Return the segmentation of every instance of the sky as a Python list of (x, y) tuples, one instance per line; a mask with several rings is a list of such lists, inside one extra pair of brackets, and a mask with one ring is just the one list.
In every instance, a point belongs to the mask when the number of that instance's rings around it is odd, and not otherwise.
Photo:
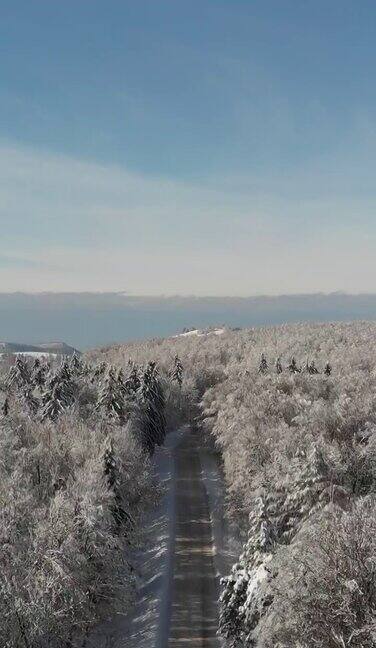
[(118, 291), (142, 295), (270, 295), (324, 291), (376, 292), (376, 85), (374, 81), (376, 46), (376, 3), (372, 0), (66, 0), (1, 0), (0, 11), (0, 291)]

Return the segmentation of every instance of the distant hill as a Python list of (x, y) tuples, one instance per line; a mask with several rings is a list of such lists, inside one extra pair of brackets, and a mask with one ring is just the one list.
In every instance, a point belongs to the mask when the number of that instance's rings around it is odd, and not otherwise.
[(80, 353), (78, 350), (68, 345), (63, 342), (47, 343), (35, 345), (16, 343), (4, 342), (0, 342), (0, 354), (19, 354), (34, 355), (36, 356), (44, 354), (63, 355), (72, 355), (75, 353)]
[(37, 345), (42, 340), (65, 340), (69, 345), (83, 349), (119, 342), (170, 336), (181, 332), (188, 327), (192, 329), (205, 329), (209, 327), (250, 327), (267, 326), (293, 322), (376, 320), (376, 294), (351, 295), (342, 293), (245, 297), (151, 297), (133, 296), (120, 293), (0, 293), (0, 340), (26, 340), (32, 345)]

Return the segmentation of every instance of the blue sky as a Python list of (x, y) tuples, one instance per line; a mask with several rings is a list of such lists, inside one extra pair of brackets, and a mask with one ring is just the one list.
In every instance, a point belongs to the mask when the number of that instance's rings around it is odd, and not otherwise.
[(375, 291), (376, 198), (375, 179), (376, 143), (376, 86), (374, 79), (376, 44), (376, 3), (366, 0), (188, 0), (92, 0), (38, 1), (2, 0), (0, 11), (0, 290), (120, 290), (144, 294), (270, 294), (340, 290)]

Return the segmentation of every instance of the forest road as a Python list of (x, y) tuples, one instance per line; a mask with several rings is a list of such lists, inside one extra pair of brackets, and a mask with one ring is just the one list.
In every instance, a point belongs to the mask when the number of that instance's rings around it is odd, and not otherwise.
[(199, 441), (197, 432), (191, 430), (174, 449), (175, 483), (175, 545), (171, 583), (170, 602), (170, 621), (168, 643), (168, 648), (219, 648), (220, 643), (216, 635), (218, 624), (218, 580), (216, 576), (213, 558), (215, 549), (213, 544), (211, 516), (207, 493), (203, 480), (199, 452)]

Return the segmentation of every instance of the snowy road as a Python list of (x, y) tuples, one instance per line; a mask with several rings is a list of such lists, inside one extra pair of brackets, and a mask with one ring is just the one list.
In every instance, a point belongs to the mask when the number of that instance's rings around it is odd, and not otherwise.
[(230, 550), (224, 512), (224, 485), (217, 458), (211, 450), (201, 443), (199, 433), (185, 427), (167, 436), (164, 446), (158, 449), (153, 459), (156, 481), (164, 486), (164, 495), (158, 506), (145, 517), (143, 528), (143, 537), (138, 551), (133, 555), (133, 562), (139, 575), (135, 603), (125, 616), (120, 615), (101, 624), (86, 641), (85, 648), (217, 648), (221, 645), (216, 636), (218, 617), (217, 605), (219, 576), (228, 572), (235, 555)]
[(219, 644), (216, 634), (218, 623), (218, 579), (215, 572), (213, 534), (211, 517), (208, 497), (202, 474), (202, 467), (199, 454), (197, 433), (189, 432), (174, 449), (175, 481), (175, 545), (173, 559), (173, 574), (171, 588), (170, 626), (167, 645), (172, 648), (187, 646), (198, 648), (217, 648)]

